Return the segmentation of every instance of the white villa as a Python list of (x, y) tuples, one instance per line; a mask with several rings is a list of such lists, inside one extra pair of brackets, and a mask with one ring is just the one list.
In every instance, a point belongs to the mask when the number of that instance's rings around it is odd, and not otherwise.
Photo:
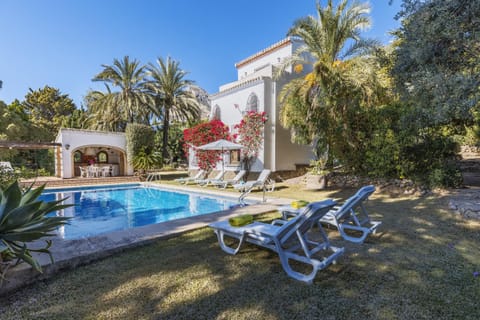
[(112, 176), (120, 176), (133, 175), (133, 167), (128, 163), (126, 153), (126, 138), (124, 133), (95, 131), (91, 130), (67, 129), (61, 128), (57, 136), (55, 142), (63, 146), (56, 148), (55, 159), (55, 168), (56, 176), (62, 178), (72, 178), (81, 176), (83, 168), (89, 167), (97, 169), (97, 172), (89, 172), (98, 176), (105, 175)]
[[(231, 132), (234, 133), (234, 126), (240, 123), (244, 113), (250, 111), (265, 112), (268, 119), (265, 125), (263, 147), (251, 169), (252, 172), (259, 172), (264, 168), (269, 169), (273, 172), (296, 170), (298, 166), (306, 166), (314, 157), (311, 146), (305, 146), (297, 144), (291, 142), (290, 132), (282, 127), (279, 121), (280, 106), (278, 100), (278, 95), (284, 85), (290, 80), (296, 77), (304, 75), (311, 70), (303, 70), (300, 74), (294, 73), (291, 66), (279, 80), (274, 78), (276, 68), (285, 58), (290, 56), (304, 43), (300, 40), (289, 37), (235, 64), (238, 74), (238, 80), (221, 86), (218, 93), (210, 95), (211, 106), (210, 119), (218, 119), (230, 127)], [(63, 128), (59, 132), (55, 141), (60, 147), (56, 147), (55, 158), (55, 166), (56, 176), (62, 178), (71, 178), (84, 176), (86, 168), (99, 170), (93, 173), (89, 171), (87, 176), (124, 176), (133, 175), (134, 171), (132, 166), (127, 162), (126, 145), (126, 138), (124, 133), (94, 131), (90, 130), (68, 129)], [(231, 172), (240, 170), (239, 150), (224, 155), (224, 160), (219, 162), (218, 167)], [(197, 170), (198, 166), (192, 149), (189, 158), (189, 170)]]
[[(264, 146), (252, 168), (252, 172), (260, 172), (264, 167), (274, 172), (295, 170), (298, 165), (308, 165), (313, 156), (312, 147), (291, 143), (290, 132), (282, 127), (279, 121), (279, 114), (280, 108), (278, 100), (278, 94), (287, 81), (296, 77), (305, 75), (309, 70), (305, 70), (300, 74), (294, 74), (292, 67), (286, 70), (285, 75), (279, 79), (274, 78), (276, 66), (285, 58), (291, 56), (296, 49), (304, 43), (300, 40), (289, 37), (235, 64), (238, 74), (238, 80), (221, 86), (218, 92), (210, 96), (211, 104), (211, 112), (210, 119), (218, 119), (230, 127), (232, 133), (234, 125), (240, 123), (244, 113), (250, 111), (265, 112), (268, 118), (264, 133)], [(235, 153), (231, 152), (229, 156), (225, 155), (225, 171), (236, 171), (240, 169), (240, 164)], [(189, 169), (197, 169), (195, 158), (190, 156)]]

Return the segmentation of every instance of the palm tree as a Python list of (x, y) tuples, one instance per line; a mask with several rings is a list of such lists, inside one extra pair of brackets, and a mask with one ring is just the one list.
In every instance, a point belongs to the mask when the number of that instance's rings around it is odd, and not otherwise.
[(150, 80), (145, 83), (145, 87), (154, 99), (150, 105), (151, 109), (155, 116), (162, 120), (163, 124), (162, 130), (163, 134), (162, 149), (162, 156), (164, 160), (168, 158), (168, 138), (170, 123), (173, 121), (187, 121), (192, 122), (200, 117), (200, 105), (190, 88), (194, 87), (194, 82), (185, 78), (187, 72), (179, 68), (179, 62), (167, 57), (166, 61), (161, 58), (156, 59), (157, 64), (148, 63), (147, 72)]
[(317, 2), (317, 18), (310, 16), (296, 20), (288, 33), (289, 36), (300, 38), (305, 43), (294, 54), (279, 67), (277, 76), (285, 72), (288, 67), (293, 66), (293, 71), (299, 73), (305, 70), (312, 70), (303, 77), (291, 80), (281, 91), (280, 98), (282, 106), (280, 119), (283, 125), (291, 130), (293, 141), (304, 143), (316, 142), (317, 157), (325, 153), (330, 166), (334, 155), (338, 157), (350, 151), (358, 144), (354, 117), (358, 114), (358, 108), (375, 104), (380, 96), (379, 90), (382, 86), (376, 72), (378, 66), (373, 54), (378, 46), (376, 41), (363, 39), (360, 35), (360, 31), (370, 26), (369, 5), (355, 2), (349, 6), (348, 0), (341, 0), (337, 7), (333, 6), (332, 0), (328, 0), (325, 9)]
[(120, 91), (109, 93), (109, 98), (104, 101), (109, 109), (114, 109), (124, 118), (127, 123), (133, 123), (133, 122), (149, 124), (149, 111), (146, 103), (147, 99), (146, 93), (142, 90), (145, 77), (145, 68), (136, 60), (131, 61), (128, 55), (121, 60), (114, 59), (113, 66), (103, 65), (104, 70), (94, 77), (93, 81), (102, 81), (120, 89)]
[(87, 107), (87, 111), (88, 117), (86, 123), (88, 129), (107, 131), (120, 132), (124, 132), (126, 127), (126, 121), (122, 115), (120, 108), (115, 104), (114, 95), (108, 85), (105, 85), (106, 89), (106, 92), (98, 91), (89, 91), (84, 100)]

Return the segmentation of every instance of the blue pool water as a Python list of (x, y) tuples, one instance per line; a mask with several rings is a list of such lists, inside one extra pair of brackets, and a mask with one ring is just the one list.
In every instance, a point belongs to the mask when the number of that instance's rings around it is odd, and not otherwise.
[(122, 230), (147, 225), (225, 210), (237, 204), (235, 199), (208, 195), (167, 190), (161, 188), (130, 184), (126, 185), (45, 190), (40, 199), (46, 201), (52, 201), (67, 198), (63, 203), (68, 204), (74, 204), (74, 206), (55, 213), (57, 215), (72, 217), (69, 225), (62, 226), (58, 231), (58, 235), (65, 239), (75, 239), (87, 237), (118, 230)]

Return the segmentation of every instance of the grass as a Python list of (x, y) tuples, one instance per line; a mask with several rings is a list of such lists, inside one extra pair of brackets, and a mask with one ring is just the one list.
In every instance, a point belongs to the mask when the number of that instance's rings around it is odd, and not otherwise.
[[(363, 245), (347, 243), (341, 240), (334, 229), (327, 230), (335, 245), (345, 246), (346, 253), (337, 263), (320, 272), (312, 285), (307, 285), (288, 278), (282, 269), (276, 254), (247, 244), (237, 256), (226, 255), (219, 247), (212, 230), (205, 228), (174, 238), (124, 252), (115, 256), (72, 270), (62, 272), (55, 277), (35, 284), (0, 299), (0, 319), (321, 319), (478, 319), (480, 312), (480, 277), (475, 277), (473, 273), (480, 270), (480, 223), (462, 219), (447, 209), (445, 196), (440, 195), (425, 197), (392, 197), (376, 193), (366, 205), (374, 219), (384, 221), (377, 234), (369, 237)], [(312, 200), (328, 197), (345, 200), (355, 190), (306, 191), (297, 186), (280, 185), (274, 196)], [(265, 220), (277, 219), (278, 213), (261, 216)]]

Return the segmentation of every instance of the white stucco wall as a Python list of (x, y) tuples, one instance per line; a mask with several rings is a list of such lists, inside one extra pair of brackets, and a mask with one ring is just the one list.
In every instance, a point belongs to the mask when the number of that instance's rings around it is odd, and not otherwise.
[[(248, 97), (253, 93), (258, 97), (258, 111), (261, 112), (265, 111), (265, 88), (263, 79), (257, 79), (256, 81), (248, 83), (239, 87), (221, 93), (211, 97), (212, 112), (217, 105), (220, 109), (222, 122), (229, 126), (231, 133), (235, 133), (234, 125), (239, 124), (243, 117), (242, 112), (246, 109)], [(262, 149), (259, 153), (258, 159), (251, 168), (253, 172), (261, 171), (264, 167), (264, 150)], [(240, 169), (238, 165), (225, 165), (225, 170), (235, 171)], [(239, 106), (239, 109), (235, 108), (235, 104)], [(229, 159), (226, 157), (226, 164)]]
[[(287, 69), (287, 74), (280, 80), (273, 80), (274, 66), (293, 53), (303, 43), (294, 39), (286, 39), (240, 62), (238, 66), (238, 80), (221, 86), (218, 93), (210, 96), (212, 111), (212, 116), (217, 105), (220, 109), (221, 120), (231, 127), (241, 121), (242, 115), (241, 111), (245, 110), (250, 94), (255, 93), (258, 98), (258, 112), (265, 111), (269, 118), (265, 125), (264, 140), (264, 148), (260, 151), (258, 160), (251, 170), (257, 172), (267, 167), (273, 171), (294, 170), (297, 164), (308, 164), (313, 157), (312, 147), (299, 145), (291, 142), (289, 130), (282, 128), (279, 119), (280, 108), (277, 97), (283, 85), (292, 78), (304, 75), (311, 70), (304, 70), (301, 75), (293, 74)], [(239, 110), (235, 108), (235, 104), (239, 106)]]
[[(100, 147), (100, 146), (112, 148), (124, 152), (126, 156), (126, 138), (124, 133), (107, 132), (87, 130), (69, 129), (62, 128), (59, 132), (56, 139), (57, 142), (62, 144), (60, 160), (61, 162), (60, 168), (61, 172), (60, 176), (63, 178), (70, 178), (74, 177), (73, 158), (73, 152), (82, 147)], [(133, 168), (128, 162), (125, 155), (125, 175), (133, 175)]]

